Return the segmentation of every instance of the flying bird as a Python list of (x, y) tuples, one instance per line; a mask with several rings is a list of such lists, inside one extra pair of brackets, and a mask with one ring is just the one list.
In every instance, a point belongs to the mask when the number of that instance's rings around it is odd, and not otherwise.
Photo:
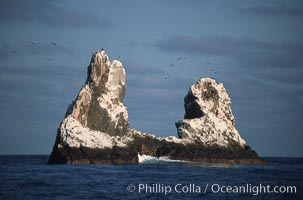
[(57, 45), (53, 40), (52, 43), (54, 46), (58, 46)]
[(30, 42), (33, 47), (35, 44), (35, 42), (31, 41)]
[(179, 57), (175, 60), (179, 60), (178, 61), (182, 59), (182, 57)]
[(165, 81), (166, 80), (169, 78), (165, 77)]
[(220, 72), (220, 70), (212, 69), (209, 71), (215, 74), (221, 73)]
[(53, 60), (52, 59), (48, 57), (47, 60), (49, 61)]

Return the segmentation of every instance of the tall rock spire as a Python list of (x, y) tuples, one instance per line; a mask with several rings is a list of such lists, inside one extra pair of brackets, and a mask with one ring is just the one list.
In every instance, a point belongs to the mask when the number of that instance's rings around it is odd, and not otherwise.
[(87, 79), (85, 84), (82, 88), (66, 116), (70, 115), (84, 126), (92, 130), (94, 130), (108, 133), (110, 135), (115, 136), (119, 135), (122, 136), (126, 131), (128, 127), (128, 113), (126, 108), (123, 104), (123, 100), (125, 95), (126, 81), (126, 76), (125, 71), (120, 61), (115, 60), (111, 63), (105, 51), (102, 50), (94, 55), (88, 68)]

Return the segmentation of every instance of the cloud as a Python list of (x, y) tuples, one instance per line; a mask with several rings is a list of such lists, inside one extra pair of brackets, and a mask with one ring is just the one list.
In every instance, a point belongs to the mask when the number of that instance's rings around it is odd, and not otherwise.
[(13, 56), (26, 55), (44, 55), (46, 56), (53, 53), (65, 53), (69, 54), (73, 53), (73, 50), (61, 44), (57, 43), (56, 42), (56, 46), (54, 46), (53, 41), (44, 42), (28, 41), (22, 41), (15, 43), (9, 43), (5, 41), (0, 41), (0, 58), (8, 58)]
[(274, 48), (270, 49), (252, 49), (251, 51), (243, 52), (238, 52), (238, 54), (233, 56), (233, 59), (237, 61), (240, 65), (249, 66), (256, 68), (276, 68), (274, 69), (280, 68), (296, 70), (302, 69), (303, 65), (303, 58), (301, 54), (303, 50), (303, 41), (292, 41), (277, 43), (272, 41)]
[(274, 44), (266, 42), (259, 41), (247, 38), (239, 39), (234, 38), (226, 36), (217, 36), (199, 37), (195, 37), (184, 35), (173, 35), (166, 39), (159, 40), (155, 42), (154, 46), (160, 50), (164, 51), (192, 53), (202, 54), (214, 56), (224, 56), (233, 55), (244, 51), (246, 52), (252, 49), (271, 49), (275, 48)]
[(291, 41), (278, 43), (278, 42), (272, 40), (268, 41), (262, 41), (249, 38), (242, 38), (240, 39), (227, 36), (194, 37), (185, 35), (173, 35), (165, 39), (157, 40), (154, 44), (155, 47), (160, 50), (166, 52), (178, 52), (210, 56), (223, 56), (236, 61), (240, 65), (248, 66), (256, 68), (265, 67), (279, 67), (283, 68), (287, 67), (294, 68), (301, 68), (303, 65), (303, 57), (300, 55), (303, 50), (303, 41)]
[(259, 15), (264, 15), (283, 16), (291, 16), (302, 17), (303, 15), (303, 7), (297, 6), (296, 7), (292, 5), (293, 6), (286, 5), (285, 3), (279, 2), (277, 2), (274, 4), (266, 6), (262, 5), (245, 8), (240, 10), (241, 13), (247, 13)]
[(76, 28), (95, 27), (101, 29), (107, 29), (111, 27), (113, 23), (106, 19), (97, 17), (92, 14), (84, 13), (74, 10), (68, 10), (64, 8), (59, 6), (53, 1), (49, 1), (43, 0), (39, 1), (31, 0), (26, 1), (18, 0), (2, 0), (0, 3), (0, 21), (13, 22), (35, 22), (43, 24), (53, 28), (63, 28), (67, 27), (72, 28)]
[[(86, 69), (75, 68), (71, 67), (64, 67), (59, 65), (49, 66), (1, 66), (0, 85), (0, 94), (5, 94), (9, 95), (14, 96), (15, 94), (23, 96), (37, 96), (45, 98), (51, 98), (60, 96), (60, 93), (65, 93), (72, 94), (71, 91), (79, 91), (80, 85), (84, 83), (86, 77), (82, 76), (86, 73)], [(80, 79), (82, 81), (80, 84)]]

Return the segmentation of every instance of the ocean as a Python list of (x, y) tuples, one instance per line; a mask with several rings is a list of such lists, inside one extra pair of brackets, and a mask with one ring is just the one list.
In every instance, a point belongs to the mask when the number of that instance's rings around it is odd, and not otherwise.
[(268, 165), (262, 166), (250, 166), (215, 164), (183, 162), (173, 162), (166, 159), (156, 159), (144, 158), (141, 164), (123, 165), (47, 165), (48, 155), (2, 155), (0, 158), (0, 199), (19, 199), (23, 200), (30, 199), (62, 199), (66, 200), (83, 199), (195, 199), (303, 199), (303, 158), (264, 158), (268, 163)]

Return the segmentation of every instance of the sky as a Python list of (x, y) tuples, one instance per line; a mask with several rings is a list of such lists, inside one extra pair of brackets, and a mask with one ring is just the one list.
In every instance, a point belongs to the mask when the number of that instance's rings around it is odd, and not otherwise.
[(0, 154), (50, 154), (55, 138), (57, 129), (64, 116), (67, 107), (76, 97), (86, 78), (86, 72), (92, 53), (104, 48), (112, 61), (119, 56), (127, 75), (127, 89), (124, 103), (128, 107), (130, 126), (142, 131), (161, 136), (178, 135), (174, 123), (184, 117), (184, 98), (190, 86), (201, 77), (212, 77), (218, 82), (222, 82), (232, 100), (232, 110), (236, 120), (236, 127), (242, 137), (261, 156), (303, 156), (303, 76), (303, 1), (269, 0), (242, 1), (238, 0), (156, 0), (152, 1), (138, 0), (127, 1), (119, 0), (56, 1), (38, 0), (0, 0)]

